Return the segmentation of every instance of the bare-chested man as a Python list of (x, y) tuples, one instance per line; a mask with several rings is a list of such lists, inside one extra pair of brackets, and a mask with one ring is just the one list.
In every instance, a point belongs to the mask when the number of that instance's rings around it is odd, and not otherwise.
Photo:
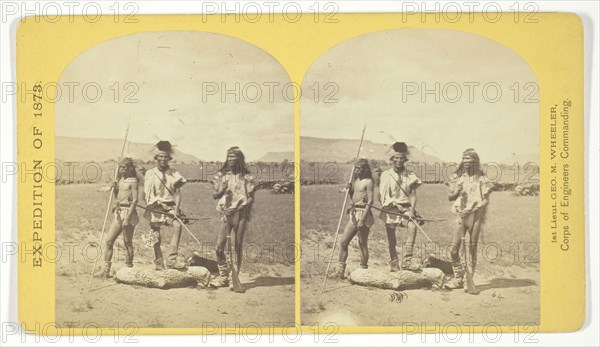
[(112, 262), (114, 244), (119, 235), (123, 234), (124, 245), (126, 250), (126, 255), (125, 264), (129, 267), (133, 266), (134, 251), (132, 241), (135, 228), (139, 221), (136, 209), (138, 198), (138, 186), (139, 182), (137, 176), (134, 162), (131, 158), (125, 157), (118, 162), (119, 176), (119, 180), (115, 184), (114, 194), (116, 199), (116, 203), (113, 209), (114, 217), (109, 230), (103, 251), (103, 257), (104, 263), (94, 275), (98, 277), (110, 277), (110, 270)]
[(358, 232), (361, 263), (359, 267), (367, 269), (369, 256), (368, 247), (368, 237), (370, 228), (374, 223), (374, 219), (371, 210), (373, 201), (374, 183), (371, 171), (367, 159), (360, 159), (354, 163), (354, 169), (353, 173), (354, 181), (348, 188), (352, 202), (352, 206), (349, 210), (350, 218), (345, 228), (340, 244), (340, 250), (337, 269), (333, 276), (344, 280), (345, 276), (346, 261), (348, 256), (348, 245)]

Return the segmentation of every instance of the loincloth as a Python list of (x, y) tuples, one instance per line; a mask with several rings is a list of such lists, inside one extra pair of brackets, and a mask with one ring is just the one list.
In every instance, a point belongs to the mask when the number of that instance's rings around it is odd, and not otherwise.
[[(365, 212), (365, 207), (363, 206), (355, 206), (351, 208), (350, 208), (348, 212), (350, 216), (350, 220), (352, 224), (357, 225), (360, 220), (362, 219)], [(364, 224), (366, 228), (369, 228), (374, 225), (375, 220), (371, 211), (369, 211), (367, 216), (366, 216), (364, 220)]]
[(226, 223), (232, 228), (237, 228), (238, 225), (241, 220), (246, 219), (248, 222), (250, 218), (250, 210), (248, 206), (244, 206), (233, 212), (227, 214), (223, 212), (222, 211), (222, 216), (221, 220), (225, 223)]
[(485, 222), (486, 211), (484, 207), (474, 212), (469, 213), (463, 217), (462, 217), (457, 212), (457, 222), (459, 225), (463, 225), (467, 228), (472, 228), (476, 220), (477, 221), (481, 221), (482, 223)]
[[(129, 205), (119, 205), (118, 208), (116, 206), (113, 210), (114, 216), (116, 221), (121, 225), (123, 224), (124, 219), (127, 215), (129, 211), (132, 207)], [(129, 221), (129, 225), (134, 226), (136, 226), (139, 222), (139, 218), (136, 210), (134, 210), (131, 215)]]

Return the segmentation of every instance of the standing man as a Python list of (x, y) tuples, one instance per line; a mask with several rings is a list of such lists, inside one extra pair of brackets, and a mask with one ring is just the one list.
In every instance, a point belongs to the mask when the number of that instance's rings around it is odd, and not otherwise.
[[(484, 224), (490, 195), (493, 190), (493, 184), (481, 169), (479, 156), (474, 149), (470, 148), (463, 152), (461, 162), (456, 172), (451, 178), (450, 183), (451, 190), (448, 200), (453, 201), (452, 210), (457, 216), (458, 226), (452, 234), (452, 242), (451, 255), (454, 277), (444, 286), (449, 289), (456, 289), (463, 288), (465, 272), (459, 251), (461, 246), (466, 249), (465, 255), (469, 254), (471, 259), (462, 259), (470, 271), (471, 276), (474, 276), (477, 259), (478, 240)], [(465, 235), (469, 233), (469, 242), (465, 243)]]
[(371, 207), (373, 203), (373, 197), (374, 185), (372, 173), (369, 165), (367, 159), (359, 159), (354, 163), (353, 182), (348, 187), (352, 203), (351, 207), (348, 211), (350, 218), (345, 228), (340, 244), (340, 250), (337, 269), (333, 276), (341, 279), (345, 279), (346, 262), (348, 257), (348, 248), (350, 243), (354, 236), (358, 234), (358, 238), (360, 251), (360, 268), (367, 269), (369, 256), (368, 247), (368, 239), (370, 228), (374, 223), (374, 219), (371, 211)]
[(136, 209), (138, 201), (138, 180), (135, 165), (132, 159), (128, 157), (124, 157), (118, 162), (119, 178), (115, 185), (113, 192), (116, 202), (113, 210), (114, 218), (109, 229), (103, 252), (103, 257), (104, 263), (96, 274), (97, 277), (110, 277), (110, 271), (113, 255), (114, 244), (119, 235), (123, 234), (123, 237), (126, 254), (125, 263), (127, 267), (133, 267), (134, 248), (132, 243), (134, 230), (139, 221)]
[(400, 271), (398, 257), (396, 249), (396, 228), (399, 226), (406, 228), (408, 232), (407, 239), (405, 244), (403, 258), (401, 266), (403, 270), (416, 271), (420, 271), (420, 265), (412, 263), (413, 251), (417, 227), (414, 222), (407, 217), (410, 216), (413, 220), (418, 217), (416, 210), (417, 199), (416, 190), (422, 183), (414, 173), (406, 171), (405, 164), (407, 160), (408, 150), (407, 145), (403, 142), (396, 142), (392, 147), (393, 153), (390, 159), (392, 163), (392, 167), (381, 174), (380, 183), (380, 196), (382, 208), (380, 219), (384, 221), (386, 229), (388, 241), (390, 257), (390, 272)]
[(166, 264), (167, 268), (180, 269), (185, 268), (185, 263), (177, 260), (178, 248), (182, 231), (182, 226), (174, 216), (180, 215), (181, 192), (180, 188), (187, 182), (177, 171), (169, 167), (169, 162), (172, 158), (173, 149), (169, 141), (159, 141), (156, 145), (154, 149), (156, 165), (154, 168), (148, 170), (145, 175), (144, 188), (146, 206), (153, 211), (146, 211), (144, 216), (150, 221), (151, 231), (150, 243), (153, 244), (155, 256), (155, 270), (162, 270), (165, 268), (161, 248), (161, 225), (168, 225), (172, 227), (173, 232)]
[(214, 178), (214, 184), (216, 191), (212, 198), (218, 200), (217, 209), (221, 214), (222, 226), (217, 241), (216, 254), (219, 271), (219, 277), (210, 283), (216, 287), (223, 287), (229, 285), (229, 270), (225, 254), (225, 247), (231, 233), (234, 233), (233, 241), (235, 246), (237, 271), (239, 272), (242, 262), (242, 251), (244, 234), (251, 216), (251, 211), (254, 200), (254, 192), (257, 187), (254, 178), (250, 173), (246, 166), (244, 153), (236, 146), (228, 149), (225, 163)]

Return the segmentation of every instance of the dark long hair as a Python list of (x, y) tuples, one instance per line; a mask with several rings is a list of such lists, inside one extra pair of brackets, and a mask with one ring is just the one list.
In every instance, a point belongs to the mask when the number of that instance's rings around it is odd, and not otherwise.
[(128, 176), (124, 176), (123, 178), (138, 177), (137, 170), (135, 164), (131, 164), (132, 168), (132, 169), (129, 175)]
[[(250, 174), (250, 171), (247, 169), (244, 155), (240, 148), (235, 146), (228, 149), (225, 161), (220, 170), (219, 170), (221, 174), (225, 174), (229, 171), (236, 173), (240, 173), (244, 175)], [(235, 153), (239, 159), (234, 168), (230, 166), (228, 162), (227, 157), (230, 153)]]
[(478, 166), (476, 171), (473, 173), (480, 176), (484, 176), (484, 172), (480, 169), (480, 160), (479, 156), (473, 148), (469, 148), (464, 151), (463, 152), (460, 163), (455, 173), (457, 176), (461, 176), (466, 172), (464, 166), (463, 162), (463, 158), (467, 155), (472, 156), (470, 157), (475, 158)]
[[(354, 163), (354, 167), (358, 166), (359, 164), (363, 169), (363, 170), (365, 177), (373, 180), (373, 176), (368, 160), (364, 159), (359, 159)], [(355, 177), (355, 179), (357, 178), (359, 177)]]
[(129, 166), (133, 167), (132, 168), (131, 172), (126, 176), (122, 176), (120, 170), (117, 170), (117, 179), (123, 178), (124, 179), (132, 177), (137, 177), (139, 180), (139, 177), (137, 173), (137, 169), (134, 161), (129, 159), (122, 159), (119, 163), (118, 161), (118, 166), (122, 166), (124, 162), (125, 163)]

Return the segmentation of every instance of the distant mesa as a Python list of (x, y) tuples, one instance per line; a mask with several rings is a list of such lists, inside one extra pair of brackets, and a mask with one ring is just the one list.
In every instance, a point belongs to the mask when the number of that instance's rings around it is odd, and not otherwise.
[(286, 151), (288, 152), (269, 152), (255, 161), (260, 162), (269, 162), (273, 163), (282, 162), (286, 160), (290, 162), (294, 162), (294, 152), (290, 151)]
[[(351, 161), (356, 155), (360, 141), (352, 139), (330, 139), (311, 137), (300, 137), (300, 156), (302, 160), (312, 162), (335, 162), (342, 163)], [(383, 144), (375, 143), (369, 140), (364, 140), (361, 149), (360, 156), (370, 159), (387, 161), (390, 157), (390, 144)], [(409, 160), (413, 162), (424, 163), (428, 165), (435, 165), (435, 163), (445, 163), (445, 161), (435, 156), (428, 154), (413, 146), (409, 146)]]
[[(123, 140), (114, 139), (81, 138), (71, 137), (55, 136), (55, 157), (57, 161), (84, 162), (101, 162), (115, 160), (121, 151), (123, 144)], [(134, 159), (145, 161), (153, 159), (153, 150), (154, 144), (130, 142), (126, 149), (126, 153)], [(182, 163), (196, 163), (200, 161), (197, 157), (180, 151), (174, 147), (174, 152), (173, 156), (176, 161)]]

